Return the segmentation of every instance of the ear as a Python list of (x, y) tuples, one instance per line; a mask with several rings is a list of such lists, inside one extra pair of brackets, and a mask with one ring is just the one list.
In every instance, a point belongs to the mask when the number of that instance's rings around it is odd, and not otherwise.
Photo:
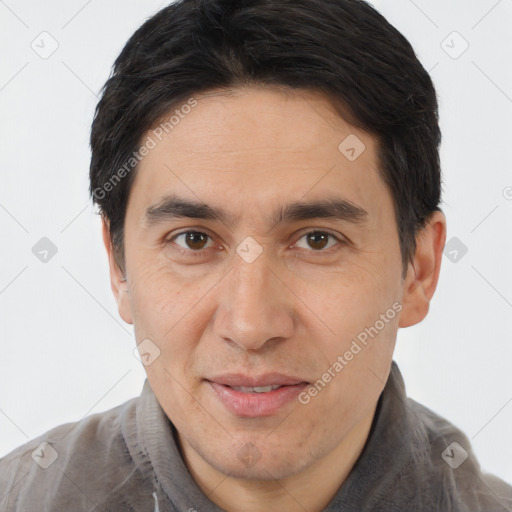
[(102, 231), (104, 244), (106, 249), (109, 261), (111, 288), (117, 303), (119, 314), (126, 323), (133, 324), (133, 320), (131, 312), (129, 291), (127, 283), (119, 266), (115, 258), (109, 231), (109, 226), (108, 222), (104, 216), (102, 216)]
[(441, 265), (443, 251), (446, 239), (446, 220), (444, 214), (440, 211), (436, 211), (431, 214), (427, 223), (421, 231), (416, 235), (416, 249), (414, 259), (410, 262), (404, 284), (404, 293), (402, 303), (403, 308), (400, 315), (399, 327), (406, 327), (414, 325), (422, 321), (428, 314), (430, 301), (434, 294), (438, 281)]

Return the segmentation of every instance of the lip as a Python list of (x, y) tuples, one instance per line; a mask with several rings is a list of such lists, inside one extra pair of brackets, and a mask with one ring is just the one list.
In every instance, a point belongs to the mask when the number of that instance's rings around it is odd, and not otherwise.
[[(275, 414), (289, 403), (294, 401), (300, 393), (309, 383), (299, 378), (276, 373), (252, 377), (238, 374), (228, 374), (205, 380), (219, 400), (229, 412), (238, 417), (253, 418), (271, 416)], [(235, 390), (230, 386), (257, 387), (264, 387), (277, 384), (283, 387), (264, 393), (245, 393)]]
[(211, 382), (228, 386), (263, 387), (273, 385), (279, 385), (283, 386), (299, 384), (305, 382), (302, 378), (286, 375), (279, 373), (267, 373), (259, 376), (254, 376), (252, 377), (245, 374), (224, 374), (207, 379)]

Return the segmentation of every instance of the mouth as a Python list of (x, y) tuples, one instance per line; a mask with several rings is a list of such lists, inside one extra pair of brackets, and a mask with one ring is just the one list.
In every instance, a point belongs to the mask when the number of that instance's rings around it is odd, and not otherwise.
[(216, 399), (232, 414), (238, 417), (253, 418), (271, 416), (276, 414), (294, 401), (300, 393), (309, 383), (299, 378), (277, 374), (268, 374), (258, 377), (250, 377), (238, 375), (223, 375), (205, 381), (213, 392)]
[(280, 385), (272, 385), (268, 386), (251, 387), (239, 386), (230, 386), (232, 390), (238, 391), (244, 393), (267, 393), (274, 390), (279, 389), (284, 386)]

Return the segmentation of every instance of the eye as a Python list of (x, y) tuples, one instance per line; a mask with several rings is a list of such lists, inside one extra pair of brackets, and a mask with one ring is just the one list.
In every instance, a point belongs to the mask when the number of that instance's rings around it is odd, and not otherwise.
[[(299, 248), (308, 250), (312, 252), (328, 252), (328, 250), (337, 244), (343, 244), (346, 242), (341, 238), (327, 231), (315, 230), (306, 233), (300, 237), (294, 246)], [(215, 243), (211, 236), (204, 232), (198, 231), (191, 230), (179, 233), (168, 239), (166, 243), (173, 243), (189, 252), (199, 253), (202, 251), (215, 246)]]
[(204, 232), (194, 231), (188, 231), (177, 234), (169, 240), (174, 242), (180, 247), (194, 251), (199, 251), (203, 249), (209, 248), (208, 242), (214, 243), (210, 236)]
[(326, 249), (329, 249), (338, 243), (344, 244), (343, 240), (332, 234), (328, 232), (324, 231), (310, 231), (302, 236), (299, 240), (295, 245), (300, 248), (308, 249), (312, 249), (316, 252), (325, 252)]

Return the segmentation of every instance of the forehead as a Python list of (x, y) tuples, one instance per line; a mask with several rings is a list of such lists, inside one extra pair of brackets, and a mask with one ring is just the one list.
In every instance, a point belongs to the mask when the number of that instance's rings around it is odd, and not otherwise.
[(328, 99), (318, 92), (253, 87), (233, 90), (217, 90), (194, 96), (192, 101), (184, 101), (181, 105), (194, 105), (193, 108), (182, 108), (178, 104), (145, 134), (141, 141), (153, 140), (154, 146), (140, 162), (130, 195), (129, 205), (140, 210), (150, 207), (166, 196), (175, 194), (241, 213), (248, 210), (248, 206), (264, 211), (298, 199), (322, 199), (327, 194), (332, 197), (333, 193), (363, 207), (375, 218), (382, 214), (382, 208), (388, 207), (391, 199), (379, 173), (376, 153), (377, 143), (374, 137), (350, 125), (334, 109)]

